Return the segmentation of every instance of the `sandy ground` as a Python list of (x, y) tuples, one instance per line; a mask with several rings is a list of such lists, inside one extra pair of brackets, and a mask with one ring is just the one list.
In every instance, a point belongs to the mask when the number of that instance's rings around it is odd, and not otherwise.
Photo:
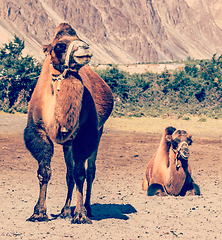
[[(37, 164), (25, 147), (22, 134), (26, 123), (26, 115), (12, 115), (0, 114), (0, 227), (0, 239), (121, 239), (222, 239), (222, 209), (221, 205), (222, 195), (222, 163), (221, 159), (222, 147), (221, 140), (196, 138), (190, 149), (191, 153), (190, 160), (194, 180), (200, 187), (202, 195), (185, 197), (149, 197), (141, 189), (141, 184), (146, 166), (156, 150), (162, 133), (141, 133), (125, 131), (113, 131), (112, 128), (106, 127), (100, 146), (97, 161), (97, 172), (93, 187), (92, 200), (93, 225), (79, 225), (71, 224), (70, 220), (57, 219), (44, 223), (34, 223), (25, 221), (33, 212), (33, 208), (37, 200), (39, 188), (36, 175)], [(48, 216), (59, 213), (64, 204), (66, 196), (65, 167), (61, 146), (55, 145), (55, 152), (52, 162), (52, 177), (49, 184), (47, 198)], [(75, 206), (76, 198), (74, 194), (72, 206)]]

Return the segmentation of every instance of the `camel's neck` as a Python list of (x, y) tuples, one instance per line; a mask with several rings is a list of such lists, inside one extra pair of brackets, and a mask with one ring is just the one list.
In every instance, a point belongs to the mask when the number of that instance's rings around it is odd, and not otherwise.
[(81, 79), (78, 72), (67, 72), (65, 78), (60, 81), (57, 79), (53, 79), (51, 75), (59, 75), (58, 71), (53, 68), (51, 63), (49, 67), (50, 69), (50, 76), (51, 94), (53, 99), (50, 111), (51, 113), (54, 112), (51, 124), (48, 125), (48, 131), (51, 138), (58, 143), (61, 143), (67, 140), (71, 137), (75, 136), (79, 127), (80, 121), (80, 114), (82, 106), (82, 100), (84, 91), (84, 87)]
[(176, 162), (175, 156), (176, 158), (176, 153), (173, 151), (172, 146), (171, 146), (169, 150), (169, 158), (168, 167), (172, 167), (175, 166), (175, 168), (177, 163)]
[(182, 161), (178, 158), (178, 154), (175, 150), (174, 152), (171, 145), (169, 152), (169, 167), (171, 167), (175, 165), (177, 169), (178, 168), (183, 168), (183, 169), (186, 173), (188, 166), (188, 161), (186, 160), (182, 160)]
[(72, 135), (72, 136), (76, 134), (79, 127), (80, 121), (80, 116), (82, 105), (82, 101), (84, 89), (82, 82), (77, 79), (73, 77), (71, 77), (63, 80), (59, 91), (56, 91), (56, 98), (55, 115), (55, 119), (57, 127), (57, 141), (63, 140), (70, 135)]
[(171, 147), (169, 151), (169, 161), (168, 166), (165, 177), (164, 185), (167, 192), (171, 195), (178, 195), (180, 192), (183, 186), (186, 179), (186, 174), (183, 167), (182, 168), (181, 161), (179, 161), (177, 162), (175, 158), (175, 154)]

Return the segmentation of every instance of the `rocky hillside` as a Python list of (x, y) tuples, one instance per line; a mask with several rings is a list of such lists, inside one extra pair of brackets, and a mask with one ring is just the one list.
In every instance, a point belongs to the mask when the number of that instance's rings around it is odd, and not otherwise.
[(49, 43), (55, 32), (55, 28), (59, 23), (64, 21), (69, 23), (76, 29), (79, 36), (91, 45), (94, 56), (91, 63), (127, 63), (176, 60), (185, 59), (189, 56), (193, 58), (209, 58), (215, 53), (222, 54), (222, 47), (220, 41), (222, 38), (222, 18), (220, 12), (222, 5), (221, 0), (160, 0), (156, 1), (152, 0), (83, 0), (79, 1), (73, 0), (0, 0), (0, 42), (7, 42), (16, 34), (26, 41), (26, 52), (40, 59), (44, 58), (41, 48), (42, 45)]

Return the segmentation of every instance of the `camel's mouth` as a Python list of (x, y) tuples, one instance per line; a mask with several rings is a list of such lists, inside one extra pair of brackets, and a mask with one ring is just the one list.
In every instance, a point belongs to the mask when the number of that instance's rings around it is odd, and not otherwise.
[(78, 49), (74, 50), (72, 57), (73, 61), (74, 62), (70, 61), (70, 67), (74, 66), (75, 64), (76, 63), (81, 66), (85, 65), (85, 64), (89, 63), (90, 59), (91, 61), (92, 54), (89, 48), (88, 44), (87, 44), (84, 42), (79, 41), (79, 42), (75, 43), (77, 44), (76, 48)]
[(186, 142), (183, 142), (179, 147), (178, 153), (179, 151), (180, 157), (184, 160), (188, 160), (188, 159), (190, 155), (188, 145)]
[(92, 55), (93, 54), (85, 54), (87, 55), (76, 56), (74, 55), (73, 57), (75, 62), (70, 64), (70, 66), (71, 68), (75, 66), (76, 64), (76, 63), (81, 66), (85, 66), (84, 65), (89, 63), (91, 59)]
[(180, 150), (180, 154), (182, 158), (182, 159), (187, 160), (188, 160), (189, 156), (190, 156), (189, 149), (185, 149), (183, 150), (184, 151)]

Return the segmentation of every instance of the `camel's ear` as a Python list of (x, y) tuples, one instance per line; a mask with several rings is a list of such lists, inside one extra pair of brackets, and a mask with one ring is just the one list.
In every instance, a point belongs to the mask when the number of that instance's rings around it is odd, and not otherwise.
[(165, 129), (166, 135), (172, 135), (175, 130), (176, 132), (176, 128), (175, 128), (171, 126), (170, 126)]
[(49, 45), (43, 45), (43, 46), (42, 49), (43, 47), (43, 52), (46, 53), (50, 53), (52, 49), (52, 47), (49, 43)]
[(170, 126), (166, 128), (165, 127), (166, 140), (169, 144), (170, 141), (171, 143), (172, 137), (173, 132), (177, 129), (171, 126)]
[(187, 138), (187, 141), (188, 145), (191, 145), (193, 141), (192, 138), (192, 136), (190, 134)]

